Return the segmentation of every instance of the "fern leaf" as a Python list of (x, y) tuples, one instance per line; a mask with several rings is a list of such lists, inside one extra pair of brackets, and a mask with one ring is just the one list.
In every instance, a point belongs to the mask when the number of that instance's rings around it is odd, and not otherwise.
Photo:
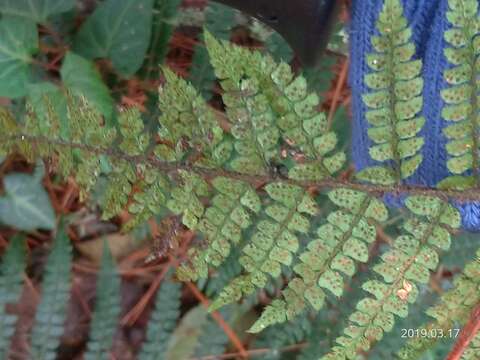
[(290, 320), (302, 313), (309, 304), (317, 311), (324, 306), (325, 288), (336, 296), (341, 296), (343, 292), (344, 280), (342, 275), (352, 277), (355, 271), (355, 262), (366, 262), (368, 258), (368, 245), (376, 240), (376, 227), (370, 224), (371, 220), (383, 222), (388, 219), (388, 212), (384, 204), (378, 200), (360, 192), (348, 189), (332, 190), (329, 194), (330, 200), (342, 209), (330, 214), (327, 218), (327, 223), (317, 230), (318, 238), (309, 242), (307, 250), (299, 255), (300, 263), (293, 268), (297, 275), (290, 281), (287, 288), (282, 291), (283, 299), (276, 299), (264, 311), (261, 317), (251, 328), (249, 332), (257, 332), (273, 324)]
[(270, 351), (264, 355), (263, 360), (279, 360), (283, 358), (282, 348), (300, 343), (306, 339), (311, 332), (311, 324), (307, 316), (300, 316), (290, 323), (286, 324), (279, 324), (272, 327), (263, 332), (255, 343), (256, 347), (270, 349)]
[(294, 254), (298, 251), (299, 243), (296, 233), (307, 234), (310, 228), (310, 220), (305, 215), (316, 216), (319, 210), (313, 198), (300, 187), (278, 182), (268, 184), (265, 189), (270, 199), (270, 204), (263, 210), (264, 220), (259, 221), (249, 243), (243, 249), (243, 255), (238, 260), (247, 273), (232, 280), (230, 284), (225, 287), (218, 297), (211, 305), (210, 309), (214, 310), (228, 303), (239, 300), (243, 294), (248, 295), (253, 293), (256, 288), (265, 288), (269, 277), (277, 278), (281, 273), (281, 265), (291, 266)]
[(281, 63), (271, 72), (270, 77), (274, 90), (269, 93), (273, 108), (278, 115), (278, 125), (281, 130), (284, 141), (291, 147), (300, 151), (308, 159), (302, 164), (296, 164), (289, 170), (289, 177), (298, 180), (319, 180), (330, 176), (339, 171), (344, 164), (346, 158), (343, 152), (332, 153), (336, 146), (338, 141), (336, 134), (327, 128), (327, 120), (325, 114), (319, 111), (320, 99), (317, 94), (309, 92), (306, 79), (302, 76), (295, 77), (289, 65), (285, 63)]
[(423, 80), (421, 76), (422, 64), (421, 60), (412, 60), (416, 49), (411, 39), (412, 32), (403, 13), (403, 9), (400, 0), (385, 0), (384, 5), (377, 22), (379, 36), (373, 36), (371, 40), (375, 52), (368, 55), (367, 62), (372, 71), (365, 76), (365, 83), (372, 91), (363, 95), (363, 100), (368, 109), (366, 113), (366, 117), (371, 126), (368, 130), (368, 135), (375, 145), (370, 148), (370, 155), (373, 160), (380, 162), (390, 161), (391, 167), (380, 165), (365, 169), (356, 176), (360, 179), (375, 183), (393, 185), (412, 175), (419, 166), (422, 160), (420, 151), (424, 143), (423, 137), (417, 136), (425, 123), (425, 119), (417, 114), (421, 112), (423, 105)]
[(407, 220), (404, 225), (405, 234), (400, 235), (395, 241), (392, 249), (381, 256), (382, 262), (374, 266), (373, 270), (383, 277), (383, 281), (377, 280), (370, 280), (363, 284), (362, 288), (374, 296), (365, 298), (357, 304), (355, 312), (349, 317), (350, 325), (345, 328), (343, 336), (336, 339), (337, 344), (324, 359), (354, 359), (358, 350), (368, 351), (372, 343), (381, 339), (384, 333), (392, 330), (395, 322), (394, 315), (405, 318), (408, 314), (408, 304), (414, 302), (418, 294), (418, 289), (416, 283), (424, 284), (429, 281), (430, 271), (435, 269), (439, 261), (438, 250), (448, 250), (450, 243), (450, 234), (448, 229), (460, 227), (461, 220), (460, 215), (454, 207), (437, 198), (422, 196), (413, 196), (406, 199), (406, 206), (414, 216)]
[[(126, 206), (132, 189), (132, 185), (137, 181), (137, 174), (133, 165), (125, 160), (117, 159), (113, 159), (109, 162), (112, 168), (112, 173), (105, 192), (105, 197), (103, 203), (103, 209), (102, 219), (108, 219), (120, 213)], [(127, 155), (132, 156), (137, 156), (145, 153), (149, 145), (150, 141), (149, 135), (144, 132), (144, 126), (141, 118), (140, 113), (137, 109), (125, 109), (120, 115), (118, 121), (122, 139), (118, 147)]]
[(139, 360), (159, 360), (164, 359), (167, 352), (167, 347), (169, 339), (175, 328), (180, 314), (180, 307), (181, 285), (168, 281), (164, 281), (159, 289), (155, 303), (155, 309), (150, 318), (147, 331), (147, 336), (141, 351), (138, 356)]
[(480, 336), (477, 332), (477, 335), (473, 338), (468, 347), (464, 352), (462, 355), (461, 360), (475, 360), (480, 358)]
[(0, 266), (0, 359), (7, 359), (11, 340), (14, 333), (17, 320), (17, 316), (12, 314), (7, 313), (6, 305), (17, 302), (20, 298), (23, 282), (23, 275), (26, 263), (25, 254), (25, 245), (23, 237), (15, 237), (11, 239), (10, 244), (2, 258), (2, 262)]
[(103, 359), (110, 359), (109, 352), (113, 342), (114, 334), (116, 330), (119, 315), (121, 310), (120, 303), (120, 279), (116, 270), (114, 261), (108, 245), (104, 242), (103, 254), (101, 264), (101, 268), (97, 280), (95, 309), (92, 320), (89, 341), (87, 344), (87, 350), (84, 356), (86, 360)]
[[(445, 32), (444, 37), (449, 46), (445, 50), (445, 55), (452, 66), (444, 71), (444, 79), (450, 85), (440, 93), (446, 105), (443, 109), (442, 116), (449, 124), (444, 130), (444, 134), (450, 140), (446, 146), (447, 152), (450, 156), (447, 166), (451, 173), (456, 174), (442, 181), (439, 186), (463, 188), (480, 184), (480, 124), (478, 120), (478, 113), (479, 109), (477, 96), (479, 91), (477, 80), (478, 76), (478, 71), (475, 65), (480, 52), (480, 48), (477, 36), (480, 32), (480, 24), (478, 16), (478, 2), (473, 0), (448, 0), (450, 9), (446, 15), (453, 28)], [(460, 176), (468, 173), (468, 176)]]
[(159, 122), (161, 126), (159, 133), (162, 143), (156, 147), (155, 153), (160, 160), (169, 161), (175, 161), (186, 160), (188, 155), (192, 152), (207, 158), (203, 161), (211, 164), (223, 164), (230, 156), (230, 147), (228, 141), (224, 143), (224, 134), (217, 121), (213, 112), (195, 89), (184, 80), (175, 75), (171, 70), (164, 67), (163, 71), (166, 81), (165, 85), (159, 89), (159, 107), (162, 112)]
[[(480, 301), (480, 250), (478, 250), (476, 259), (466, 265), (464, 270), (461, 275), (454, 280), (454, 287), (443, 295), (437, 304), (427, 310), (427, 314), (435, 319), (434, 321), (424, 325), (419, 330), (425, 329), (429, 334), (430, 329), (442, 330), (445, 336), (451, 337), (456, 335), (449, 333), (456, 328), (456, 324), (464, 324), (468, 319), (473, 309)], [(403, 360), (412, 360), (417, 359), (438, 341), (442, 339), (438, 337), (417, 337), (419, 338), (410, 339), (399, 352), (398, 357)]]
[[(209, 32), (205, 32), (205, 40), (212, 64), (224, 90), (223, 99), (226, 106), (226, 113), (233, 122), (231, 132), (234, 138), (236, 155), (229, 165), (234, 171), (251, 174), (265, 174), (272, 160), (278, 157), (278, 142), (280, 138), (279, 130), (275, 124), (275, 116), (261, 85), (261, 80), (256, 72), (268, 68), (271, 64), (271, 58), (264, 58), (257, 52), (252, 52), (225, 42), (219, 43)], [(257, 69), (252, 73), (251, 68)], [(252, 67), (254, 63), (258, 65)]]
[[(255, 214), (259, 212), (261, 207), (260, 199), (253, 188), (244, 182), (234, 180), (223, 177), (217, 177), (212, 182), (217, 194), (212, 198), (212, 205), (205, 212), (200, 220), (196, 229), (205, 237), (206, 247), (202, 244), (202, 248), (195, 247), (189, 250), (190, 260), (190, 264), (184, 265), (178, 269), (178, 275), (180, 279), (196, 280), (200, 277), (206, 277), (208, 274), (208, 264), (216, 267), (220, 266), (230, 254), (231, 247), (238, 244), (242, 237), (242, 231), (246, 229), (252, 224), (251, 213)], [(191, 192), (187, 192), (185, 198), (191, 202)]]
[(190, 229), (195, 229), (201, 216), (204, 212), (204, 206), (200, 199), (202, 197), (207, 197), (210, 193), (209, 187), (205, 180), (193, 172), (183, 171), (178, 171), (182, 179), (181, 185), (173, 189), (170, 196), (171, 197), (167, 202), (167, 207), (174, 213), (178, 215), (183, 214), (182, 219), (182, 223)]
[[(205, 324), (202, 325), (201, 334), (198, 339), (194, 352), (194, 357), (215, 356), (219, 356), (224, 353), (226, 347), (229, 342), (229, 339), (225, 332), (220, 330), (218, 323), (208, 314)], [(219, 312), (223, 319), (229, 322), (232, 316), (233, 308), (222, 308)]]
[[(189, 76), (189, 80), (196, 89), (200, 92), (204, 99), (210, 100), (212, 93), (214, 83), (216, 79), (214, 71), (209, 61), (208, 51), (203, 43), (198, 43), (195, 47)], [(204, 28), (211, 32), (216, 38), (224, 40), (229, 40), (231, 31), (235, 23), (235, 17), (236, 11), (231, 7), (225, 5), (214, 3), (209, 3), (204, 12), (205, 20)]]
[(47, 260), (41, 292), (42, 296), (36, 312), (35, 320), (31, 336), (31, 353), (33, 358), (38, 359), (56, 359), (56, 350), (60, 342), (60, 337), (63, 331), (69, 297), (71, 268), (72, 260), (72, 248), (65, 230), (61, 227), (58, 231), (54, 241), (53, 248)]

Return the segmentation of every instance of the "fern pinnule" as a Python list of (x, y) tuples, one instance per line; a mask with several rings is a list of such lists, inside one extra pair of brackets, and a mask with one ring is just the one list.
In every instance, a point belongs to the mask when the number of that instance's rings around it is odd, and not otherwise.
[(310, 220), (306, 215), (313, 216), (318, 215), (319, 209), (313, 197), (302, 188), (280, 182), (275, 182), (267, 185), (265, 189), (269, 197), (269, 203), (262, 211), (263, 219), (258, 222), (249, 242), (242, 250), (243, 254), (239, 260), (246, 273), (234, 279), (223, 290), (210, 307), (211, 311), (223, 305), (240, 299), (242, 295), (252, 294), (256, 288), (264, 288), (270, 276), (277, 279), (281, 274), (281, 265), (290, 266), (293, 260), (293, 255), (299, 250), (299, 241), (296, 234), (308, 234), (310, 227)]
[(70, 295), (72, 255), (72, 248), (68, 237), (62, 225), (58, 231), (54, 240), (53, 248), (47, 259), (41, 290), (42, 297), (40, 303), (37, 308), (35, 319), (31, 335), (31, 356), (35, 359), (39, 359), (52, 360), (56, 358), (56, 350), (59, 345), (61, 336), (63, 332), (65, 319), (67, 311), (67, 306)]
[(344, 276), (351, 277), (355, 272), (355, 262), (366, 262), (368, 258), (368, 245), (374, 242), (376, 238), (376, 227), (369, 223), (373, 221), (384, 222), (388, 217), (388, 210), (382, 202), (361, 192), (348, 189), (339, 189), (328, 192), (329, 199), (342, 209), (328, 214), (327, 222), (317, 230), (318, 238), (309, 242), (305, 251), (299, 255), (300, 263), (294, 266), (296, 275), (282, 292), (283, 299), (275, 299), (264, 311), (261, 317), (251, 328), (250, 332), (257, 332), (272, 324), (291, 320), (305, 310), (308, 305), (318, 311), (324, 306), (325, 288), (338, 297), (342, 295), (344, 284)]
[(446, 16), (452, 27), (444, 33), (444, 39), (449, 45), (444, 52), (447, 59), (452, 66), (444, 71), (444, 78), (448, 85), (441, 93), (445, 105), (442, 111), (442, 116), (449, 124), (443, 131), (449, 141), (445, 148), (450, 156), (447, 162), (448, 169), (453, 175), (443, 180), (438, 186), (445, 187), (466, 188), (480, 185), (480, 124), (478, 118), (479, 107), (478, 102), (479, 87), (477, 78), (479, 74), (477, 64), (480, 53), (479, 37), (480, 31), (480, 22), (478, 16), (478, 2), (474, 0), (448, 0), (449, 10)]
[(138, 356), (138, 360), (159, 360), (164, 359), (167, 352), (168, 342), (176, 326), (177, 321), (180, 315), (180, 307), (181, 285), (170, 281), (164, 281), (157, 293), (156, 297), (155, 306), (148, 325), (146, 339)]
[(366, 117), (371, 126), (368, 130), (368, 135), (375, 145), (370, 148), (369, 152), (372, 159), (379, 162), (389, 162), (387, 166), (382, 165), (370, 167), (363, 170), (356, 176), (360, 179), (379, 184), (390, 185), (398, 183), (412, 175), (419, 166), (423, 158), (419, 152), (424, 144), (424, 139), (417, 135), (425, 124), (425, 119), (417, 114), (421, 112), (423, 105), (423, 80), (421, 76), (422, 66), (421, 60), (413, 60), (415, 45), (411, 40), (412, 32), (403, 13), (403, 9), (400, 0), (385, 0), (383, 8), (377, 21), (377, 27), (380, 34), (372, 37), (371, 41), (375, 52), (367, 56), (367, 62), (372, 71), (365, 76), (365, 83), (372, 90), (363, 95), (363, 100), (368, 109), (366, 113)]
[(101, 268), (97, 278), (95, 309), (91, 322), (89, 339), (84, 357), (86, 360), (103, 359), (110, 359), (109, 352), (112, 346), (114, 335), (116, 330), (121, 309), (120, 302), (120, 279), (116, 269), (114, 260), (106, 241), (104, 242), (103, 253), (101, 263)]
[(7, 359), (11, 340), (14, 333), (17, 320), (17, 316), (12, 314), (8, 314), (6, 308), (7, 304), (14, 303), (18, 301), (20, 297), (23, 284), (23, 276), (26, 264), (25, 253), (25, 245), (23, 236), (17, 236), (12, 238), (6, 251), (2, 257), (2, 261), (0, 265), (0, 359)]
[[(464, 324), (468, 319), (473, 309), (480, 301), (480, 251), (477, 251), (477, 255), (476, 259), (468, 263), (461, 274), (454, 281), (454, 287), (442, 295), (438, 303), (427, 310), (426, 313), (435, 320), (422, 326), (419, 330), (421, 332), (423, 328), (428, 334), (432, 328), (440, 335), (441, 333), (446, 337), (453, 337), (458, 334), (452, 333), (459, 324)], [(428, 336), (424, 337), (417, 337), (409, 340), (398, 353), (398, 358), (404, 360), (412, 360), (417, 359), (437, 342), (441, 337)]]
[[(239, 243), (242, 237), (242, 231), (249, 227), (253, 223), (251, 214), (259, 213), (261, 206), (260, 199), (253, 188), (244, 182), (221, 177), (217, 177), (211, 181), (216, 193), (211, 202), (212, 206), (208, 207), (196, 226), (196, 230), (205, 237), (205, 244), (200, 247), (194, 247), (189, 250), (189, 264), (185, 264), (177, 270), (177, 274), (181, 280), (197, 280), (208, 275), (208, 265), (216, 267), (220, 266), (230, 254), (231, 248)], [(187, 195), (191, 199), (191, 195)]]
[(428, 282), (430, 277), (430, 271), (436, 269), (439, 259), (438, 250), (448, 250), (450, 243), (450, 236), (449, 229), (460, 227), (460, 214), (453, 206), (437, 198), (424, 196), (411, 196), (406, 199), (406, 206), (413, 216), (405, 221), (404, 226), (405, 234), (400, 235), (394, 242), (393, 248), (381, 256), (382, 261), (373, 267), (374, 271), (383, 277), (383, 281), (373, 279), (364, 283), (362, 288), (374, 297), (366, 297), (357, 303), (356, 310), (349, 318), (350, 323), (344, 330), (344, 335), (336, 339), (337, 344), (323, 359), (327, 360), (354, 359), (358, 350), (368, 351), (372, 343), (381, 339), (384, 333), (392, 331), (395, 321), (394, 315), (405, 318), (408, 314), (408, 304), (414, 302), (418, 295), (418, 289), (416, 283), (424, 284)]

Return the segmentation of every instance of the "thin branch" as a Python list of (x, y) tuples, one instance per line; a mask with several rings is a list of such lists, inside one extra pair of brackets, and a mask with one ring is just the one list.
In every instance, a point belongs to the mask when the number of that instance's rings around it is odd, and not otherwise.
[(320, 190), (325, 189), (348, 188), (355, 190), (362, 191), (376, 197), (383, 197), (386, 193), (397, 196), (412, 195), (421, 195), (438, 197), (445, 201), (452, 200), (460, 203), (476, 201), (480, 201), (480, 187), (476, 187), (464, 190), (447, 190), (439, 189), (422, 185), (408, 185), (400, 184), (391, 186), (366, 184), (348, 180), (344, 180), (331, 177), (316, 181), (303, 181), (284, 178), (278, 175), (273, 174), (259, 175), (249, 175), (223, 169), (209, 169), (185, 163), (169, 162), (162, 161), (147, 155), (131, 156), (113, 149), (99, 148), (84, 144), (67, 142), (57, 139), (52, 139), (45, 137), (39, 137), (22, 134), (17, 134), (19, 135), (7, 137), (5, 141), (18, 140), (28, 141), (32, 143), (47, 144), (80, 149), (98, 155), (106, 155), (113, 158), (126, 161), (135, 164), (143, 163), (156, 168), (166, 174), (176, 173), (180, 170), (193, 171), (209, 179), (219, 176), (221, 176), (244, 181), (256, 187), (262, 184), (278, 181), (310, 189)]

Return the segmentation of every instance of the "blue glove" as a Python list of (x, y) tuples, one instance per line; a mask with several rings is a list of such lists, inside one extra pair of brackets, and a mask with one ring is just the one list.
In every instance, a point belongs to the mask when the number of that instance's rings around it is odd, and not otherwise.
[[(441, 112), (444, 105), (440, 93), (447, 85), (443, 77), (444, 69), (451, 67), (444, 55), (443, 51), (445, 44), (443, 37), (444, 31), (451, 27), (446, 18), (448, 7), (447, 0), (402, 0), (405, 14), (413, 31), (413, 38), (417, 51), (416, 58), (423, 60), (424, 91), (424, 101), (423, 114), (426, 119), (426, 123), (420, 135), (424, 137), (425, 143), (422, 151), (424, 159), (416, 173), (407, 180), (407, 184), (419, 184), (434, 187), (440, 181), (452, 174), (448, 170), (446, 164), (448, 157), (445, 147), (447, 141), (442, 131), (447, 124), (441, 117)], [(367, 135), (367, 129), (369, 125), (365, 117), (366, 108), (362, 100), (362, 94), (370, 91), (364, 82), (364, 75), (372, 70), (368, 68), (365, 55), (373, 51), (370, 41), (371, 36), (377, 33), (375, 23), (383, 5), (383, 0), (353, 0), (350, 32), (351, 56), (351, 64), (349, 81), (352, 90), (353, 124), (352, 154), (354, 162), (358, 171), (379, 164), (369, 157), (369, 147), (373, 144)], [(456, 204), (462, 214), (463, 228), (470, 231), (480, 231), (480, 203), (475, 203)]]

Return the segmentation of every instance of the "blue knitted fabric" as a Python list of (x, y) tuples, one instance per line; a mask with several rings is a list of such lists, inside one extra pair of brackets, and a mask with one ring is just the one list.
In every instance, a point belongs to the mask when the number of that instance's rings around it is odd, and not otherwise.
[[(443, 78), (443, 71), (451, 66), (444, 56), (443, 50), (446, 45), (443, 38), (443, 32), (451, 26), (446, 19), (446, 12), (448, 8), (447, 0), (402, 0), (404, 7), (405, 14), (413, 30), (413, 37), (417, 50), (416, 58), (422, 59), (423, 63), (424, 89), (424, 103), (423, 114), (427, 120), (421, 134), (425, 140), (423, 151), (424, 160), (414, 175), (406, 181), (410, 184), (419, 184), (434, 186), (440, 181), (450, 175), (446, 165), (448, 158), (445, 148), (447, 141), (441, 130), (448, 124), (441, 118), (441, 111), (444, 105), (440, 95), (442, 89), (448, 86)], [(368, 122), (365, 117), (366, 108), (362, 100), (362, 94), (369, 91), (364, 82), (364, 75), (371, 71), (366, 64), (366, 55), (373, 50), (370, 41), (371, 36), (378, 33), (374, 25), (383, 5), (384, 0), (353, 0), (352, 9), (352, 18), (350, 27), (351, 61), (349, 80), (352, 92), (353, 120), (353, 129), (352, 154), (357, 170), (379, 164), (370, 158), (368, 149), (373, 144), (367, 135)], [(480, 231), (480, 204), (476, 203), (456, 204), (462, 214), (463, 226), (466, 230), (475, 231)]]

